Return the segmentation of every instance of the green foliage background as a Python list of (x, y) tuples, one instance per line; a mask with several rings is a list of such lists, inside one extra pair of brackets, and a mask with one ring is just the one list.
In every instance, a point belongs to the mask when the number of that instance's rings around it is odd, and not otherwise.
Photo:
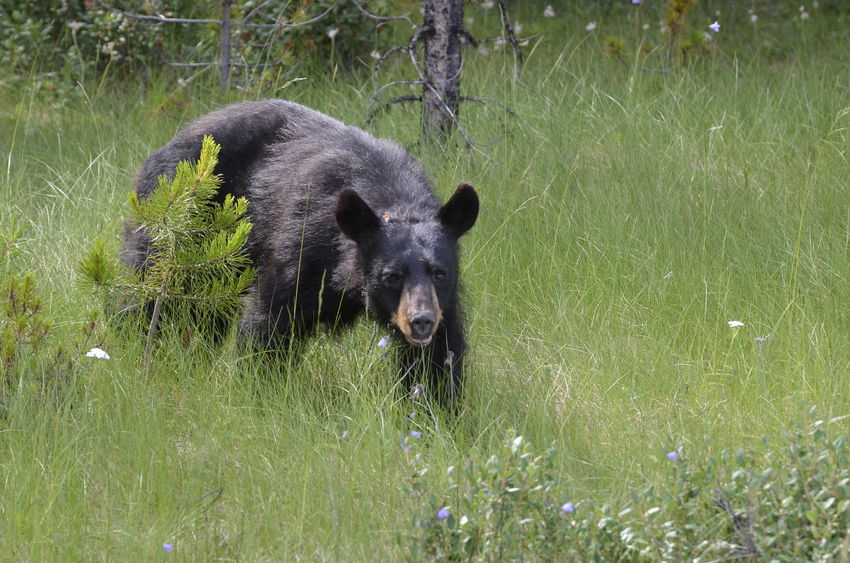
[[(155, 559), (170, 542), (175, 556), (186, 558), (392, 560), (425, 553), (430, 530), (450, 537), (432, 509), (449, 506), (455, 520), (482, 521), (488, 505), (466, 494), (491, 455), (510, 460), (503, 447), (521, 434), (551, 485), (549, 518), (562, 517), (561, 504), (574, 502), (578, 536), (563, 549), (579, 550), (584, 539), (611, 550), (626, 550), (625, 526), (647, 559), (662, 559), (669, 522), (695, 521), (675, 555), (696, 558), (702, 541), (719, 541), (718, 558), (740, 542), (729, 515), (710, 500), (721, 486), (736, 511), (756, 510), (755, 541), (764, 553), (811, 560), (825, 537), (841, 559), (846, 536), (824, 532), (842, 519), (845, 418), (813, 426), (848, 413), (850, 216), (847, 183), (850, 105), (847, 15), (827, 2), (803, 20), (797, 10), (765, 2), (755, 26), (745, 8), (715, 15), (704, 4), (688, 15), (689, 31), (720, 21), (709, 55), (667, 74), (647, 71), (658, 59), (642, 45), (663, 43), (649, 1), (637, 12), (620, 3), (542, 18), (543, 4), (517, 8), (516, 19), (542, 39), (528, 47), (523, 78), (538, 94), (513, 81), (513, 56), (504, 47), (466, 56), (463, 92), (500, 98), (518, 115), (514, 118), (496, 104), (462, 106), (464, 126), (477, 140), (504, 139), (484, 149), (496, 163), (453, 144), (442, 149), (420, 146), (417, 108), (393, 106), (369, 129), (404, 143), (423, 159), (444, 197), (462, 180), (476, 185), (482, 196), (482, 218), (463, 242), (465, 295), (471, 346), (467, 409), (457, 421), (429, 418), (422, 403), (400, 399), (377, 341), (386, 331), (365, 320), (343, 335), (316, 334), (295, 358), (273, 363), (250, 357), (230, 339), (217, 348), (177, 333), (161, 335), (153, 374), (141, 374), (144, 337), (112, 326), (98, 299), (75, 283), (76, 265), (97, 235), (116, 253), (131, 179), (138, 165), (191, 118), (248, 94), (219, 94), (213, 76), (185, 90), (169, 72), (152, 79), (86, 80), (59, 97), (45, 93), (35, 75), (1, 82), (0, 225), (24, 228), (4, 276), (32, 271), (42, 314), (53, 326), (38, 355), (17, 367), (4, 390), (0, 437), (2, 552), (21, 560)], [(274, 92), (360, 126), (375, 85), (342, 71), (303, 68), (304, 79)], [(498, 15), (475, 7), (471, 27), (484, 37), (498, 29)], [(411, 493), (412, 456), (419, 454), (416, 470), (428, 469), (423, 497)], [(608, 34), (623, 37), (623, 58), (605, 55)], [(383, 70), (380, 81), (409, 76), (401, 60)], [(602, 518), (617, 518), (616, 533), (598, 536)], [(776, 514), (806, 529), (786, 536)], [(110, 360), (85, 357), (93, 345), (108, 351)], [(504, 474), (531, 475), (518, 460)], [(511, 524), (530, 516), (518, 502)], [(665, 454), (676, 450), (684, 463), (673, 465)]]

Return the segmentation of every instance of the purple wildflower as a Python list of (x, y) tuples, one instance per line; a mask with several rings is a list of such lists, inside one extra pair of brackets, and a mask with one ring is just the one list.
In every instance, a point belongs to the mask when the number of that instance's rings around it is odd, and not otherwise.
[(346, 439), (347, 438), (349, 434), (348, 430), (344, 430), (342, 433), (341, 437), (342, 439)]
[(720, 25), (718, 21), (715, 21), (707, 27), (711, 28), (710, 29), (716, 33), (720, 31)]
[(667, 452), (666, 456), (668, 460), (673, 461), (678, 461), (678, 455), (676, 451), (672, 451), (668, 453)]
[(412, 446), (403, 442), (400, 444), (402, 451), (407, 452), (411, 449)]
[(388, 344), (388, 341), (386, 337), (382, 337), (380, 341), (377, 343), (378, 347), (382, 348), (386, 348)]
[(632, 4), (636, 5), (639, 4), (640, 4), (641, 0), (632, 0)]
[(573, 503), (571, 502), (565, 502), (561, 507), (561, 511), (565, 513), (572, 513), (575, 511), (575, 507)]
[(173, 549), (173, 544), (171, 543), (166, 543), (168, 542), (164, 543), (163, 543), (162, 547), (165, 552), (170, 553)]
[(443, 507), (438, 511), (436, 515), (438, 519), (442, 520), (446, 519), (449, 515), (449, 511), (448, 511), (447, 507)]
[(421, 438), (422, 434), (420, 431), (415, 430), (411, 430), (410, 432), (410, 436), (417, 440)]

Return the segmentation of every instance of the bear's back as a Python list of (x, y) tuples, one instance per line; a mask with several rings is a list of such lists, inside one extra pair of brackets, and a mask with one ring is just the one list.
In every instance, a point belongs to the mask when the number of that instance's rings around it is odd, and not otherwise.
[(405, 217), (421, 220), (434, 219), (439, 203), (421, 164), (399, 145), (391, 141), (379, 139), (356, 127), (348, 126), (323, 114), (291, 102), (275, 100), (271, 107), (277, 112), (275, 120), (279, 124), (275, 140), (261, 147), (261, 156), (253, 163), (246, 196), (258, 208), (275, 209), (279, 218), (281, 209), (287, 209), (299, 217), (310, 208), (329, 214), (334, 208), (337, 194), (345, 188), (354, 188), (373, 209), (386, 210), (397, 218)]

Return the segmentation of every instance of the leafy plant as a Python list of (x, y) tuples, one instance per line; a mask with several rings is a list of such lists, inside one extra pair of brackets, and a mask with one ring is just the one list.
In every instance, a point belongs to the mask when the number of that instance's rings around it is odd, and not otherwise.
[(435, 493), (429, 480), (428, 468), (422, 467), (422, 458), (418, 453), (409, 458), (412, 474), (408, 488), (415, 505), (412, 523), (413, 535), (399, 538), (407, 541), (411, 559), (481, 560), (552, 559), (571, 551), (570, 542), (583, 525), (574, 518), (576, 507), (559, 489), (555, 463), (557, 452), (551, 448), (541, 454), (533, 452), (529, 443), (521, 436), (511, 434), (495, 453), (486, 457), (476, 452), (467, 460), (465, 469), (459, 471), (453, 466), (446, 470), (447, 488), (440, 494)]
[[(728, 515), (727, 531), (733, 533), (732, 552), (761, 555), (776, 561), (810, 561), (847, 560), (850, 549), (850, 444), (845, 436), (832, 434), (829, 427), (845, 417), (840, 417), (830, 421), (816, 420), (805, 426), (788, 430), (779, 445), (762, 453), (746, 451), (736, 452), (734, 458), (737, 468), (727, 483), (713, 491), (715, 504)], [(813, 418), (815, 413), (813, 408), (808, 415)]]
[[(162, 28), (137, 23), (107, 9), (88, 2), (73, 2), (66, 0), (47, 0), (35, 3), (23, 3), (10, 0), (0, 0), (0, 15), (6, 23), (0, 27), (0, 61), (7, 67), (29, 72), (35, 54), (40, 54), (40, 66), (50, 71), (73, 70), (75, 79), (87, 69), (102, 71), (109, 65), (142, 64), (151, 63), (163, 42)], [(58, 87), (54, 80), (53, 87)]]
[(725, 451), (718, 457), (685, 457), (679, 449), (657, 457), (669, 467), (663, 480), (636, 491), (615, 511), (610, 503), (597, 510), (589, 500), (569, 501), (557, 478), (555, 449), (537, 455), (521, 436), (510, 435), (497, 452), (483, 460), (479, 453), (472, 453), (463, 472), (452, 466), (446, 470), (446, 485), (437, 492), (419, 453), (408, 458), (413, 472), (407, 489), (414, 503), (411, 535), (399, 538), (407, 544), (410, 559), (489, 560), (695, 560), (725, 558), (764, 557), (778, 561), (846, 560), (850, 546), (850, 451), (846, 437), (829, 433), (829, 423), (819, 420), (788, 430), (778, 447), (768, 447), (766, 438), (762, 450)]
[(8, 276), (4, 281), (2, 297), (0, 296), (0, 364), (0, 382), (7, 383), (12, 372), (18, 362), (39, 353), (41, 348), (52, 329), (52, 323), (44, 317), (41, 299), (37, 292), (32, 274), (27, 273), (21, 275), (15, 274)]
[(0, 233), (0, 263), (4, 275), (0, 279), (2, 290), (0, 297), (0, 384), (5, 389), (18, 362), (37, 355), (52, 329), (52, 323), (44, 317), (41, 299), (36, 289), (33, 274), (10, 272), (12, 260), (22, 253), (18, 245), (23, 231), (14, 223), (8, 230)]
[(183, 161), (178, 164), (174, 178), (160, 177), (158, 185), (147, 198), (139, 198), (134, 191), (129, 198), (131, 210), (128, 228), (144, 231), (150, 240), (150, 257), (142, 272), (126, 272), (108, 255), (103, 242), (96, 242), (80, 267), (83, 278), (93, 286), (105, 289), (109, 293), (119, 293), (131, 301), (150, 304), (150, 320), (144, 365), (149, 365), (153, 340), (157, 332), (164, 304), (169, 303), (182, 314), (174, 314), (173, 319), (212, 318), (232, 315), (255, 277), (255, 271), (244, 248), (253, 225), (246, 218), (248, 200), (227, 194), (219, 204), (216, 199), (221, 182), (220, 176), (214, 174), (220, 148), (210, 136), (205, 136), (198, 163)]
[[(684, 66), (702, 57), (710, 55), (712, 51), (708, 42), (710, 38), (704, 31), (698, 30), (688, 32), (688, 16), (693, 10), (697, 4), (697, 0), (668, 0), (666, 12), (663, 17), (660, 33), (667, 36), (656, 43), (649, 41), (642, 43), (642, 51), (646, 56), (656, 53), (663, 54), (663, 68), (657, 70), (668, 72), (680, 66)], [(625, 62), (625, 54), (626, 40), (616, 35), (607, 35), (603, 42), (604, 48), (607, 55)], [(634, 2), (635, 10), (642, 10), (641, 2)], [(643, 24), (644, 31), (651, 28), (650, 24)], [(640, 19), (639, 13), (634, 16)]]
[[(352, 2), (337, 2), (333, 0), (300, 0), (294, 1), (265, 3), (260, 10), (278, 21), (297, 25), (289, 28), (245, 28), (240, 33), (239, 42), (235, 43), (244, 62), (253, 64), (265, 62), (284, 62), (284, 70), (310, 57), (323, 63), (337, 61), (348, 67), (359, 58), (367, 58), (370, 51), (376, 48), (377, 34), (383, 31), (384, 26), (369, 17)], [(234, 17), (241, 19), (250, 14), (257, 21), (257, 3), (250, 1), (235, 7)], [(388, 10), (386, 1), (368, 3), (369, 12), (375, 14), (385, 14)], [(263, 78), (274, 79), (272, 70), (268, 69), (263, 74)], [(311, 20), (317, 20), (312, 23), (304, 24)]]

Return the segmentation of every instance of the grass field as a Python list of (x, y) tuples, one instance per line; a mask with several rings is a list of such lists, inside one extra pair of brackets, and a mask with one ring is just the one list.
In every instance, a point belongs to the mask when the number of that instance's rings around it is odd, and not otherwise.
[[(471, 349), (465, 410), (456, 421), (428, 417), (422, 406), (393, 392), (393, 372), (375, 343), (386, 331), (366, 320), (339, 336), (317, 335), (290, 366), (266, 366), (245, 361), (233, 341), (216, 350), (184, 348), (178, 338), (162, 338), (153, 375), (141, 373), (144, 339), (99, 324), (89, 337), (80, 336), (91, 310), (102, 310), (100, 301), (77, 284), (76, 266), (97, 236), (117, 252), (131, 178), (140, 163), (190, 119), (235, 98), (198, 88), (184, 98), (168, 78), (151, 86), (85, 84), (60, 102), (28, 83), (6, 84), (1, 95), (0, 225), (24, 228), (23, 253), (2, 271), (32, 271), (55, 329), (50, 344), (66, 346), (71, 362), (66, 370), (51, 370), (52, 356), (40, 359), (9, 382), (0, 429), (0, 553), (13, 560), (293, 559), (390, 560), (405, 556), (395, 536), (409, 533), (413, 504), (406, 491), (410, 457), (417, 452), (435, 479), (435, 495), (449, 466), (464, 466), (470, 451), (490, 452), (514, 430), (539, 447), (555, 445), (563, 501), (617, 502), (635, 488), (662, 481), (671, 449), (697, 456), (756, 445), (763, 434), (773, 438), (815, 405), (823, 418), (847, 414), (850, 385), (850, 191), (850, 55), (847, 23), (802, 29), (791, 21), (783, 50), (765, 47), (767, 39), (717, 34), (714, 56), (667, 75), (643, 71), (633, 51), (624, 63), (604, 57), (601, 37), (576, 22), (550, 31), (528, 55), (524, 79), (539, 95), (512, 82), (513, 60), (507, 53), (468, 59), (463, 85), (466, 93), (501, 98), (518, 116), (508, 116), (496, 105), (463, 107), (464, 126), (475, 139), (505, 138), (484, 150), (495, 162), (453, 145), (443, 150), (419, 146), (416, 109), (390, 109), (370, 130), (406, 144), (423, 159), (444, 198), (463, 180), (477, 186), (483, 203), (478, 225), (463, 239), (465, 300)], [(373, 83), (339, 74), (311, 74), (277, 94), (360, 126)], [(412, 428), (424, 434), (407, 453), (400, 446)], [(83, 357), (96, 344), (112, 355), (110, 361)]]

